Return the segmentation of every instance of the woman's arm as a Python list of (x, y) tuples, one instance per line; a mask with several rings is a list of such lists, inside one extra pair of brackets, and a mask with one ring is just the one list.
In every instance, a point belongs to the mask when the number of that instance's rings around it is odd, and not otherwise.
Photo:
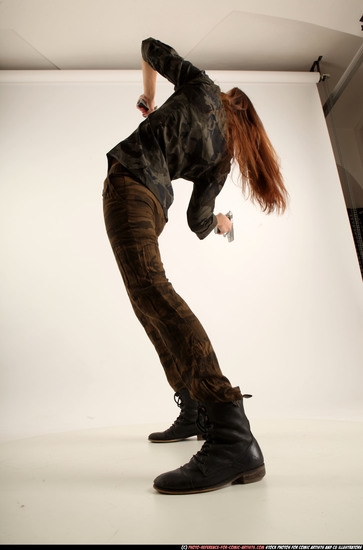
[(157, 71), (155, 71), (142, 57), (142, 69), (143, 77), (144, 95), (151, 101), (155, 100)]
[(155, 99), (156, 77), (157, 72), (171, 82), (176, 88), (199, 78), (212, 83), (205, 73), (180, 56), (173, 48), (151, 37), (142, 41), (141, 47), (144, 88), (144, 93), (139, 99), (143, 99), (148, 108), (147, 110), (138, 106), (144, 117), (151, 113), (156, 108), (154, 103)]
[(141, 99), (148, 109), (147, 110), (137, 104), (137, 107), (145, 117), (156, 109), (155, 103), (156, 83), (157, 73), (142, 57), (142, 67), (143, 81), (144, 93), (139, 97), (138, 103)]
[(154, 38), (149, 38), (142, 41), (141, 49), (142, 57), (151, 67), (177, 87), (190, 83), (194, 79), (201, 78), (205, 81), (212, 82), (203, 71), (192, 65), (192, 63), (182, 58), (172, 47), (165, 44)]

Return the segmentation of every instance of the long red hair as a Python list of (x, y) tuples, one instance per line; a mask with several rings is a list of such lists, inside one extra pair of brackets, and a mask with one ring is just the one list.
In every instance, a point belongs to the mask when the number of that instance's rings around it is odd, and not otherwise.
[(283, 182), (283, 178), (280, 171), (279, 160), (275, 151), (267, 135), (263, 125), (248, 96), (236, 87), (226, 93), (221, 92), (221, 98), (226, 112), (227, 132), (227, 154), (238, 164), (242, 181), (242, 191), (253, 203), (258, 203), (262, 210), (268, 213), (274, 212), (283, 213), (286, 208), (288, 194)]

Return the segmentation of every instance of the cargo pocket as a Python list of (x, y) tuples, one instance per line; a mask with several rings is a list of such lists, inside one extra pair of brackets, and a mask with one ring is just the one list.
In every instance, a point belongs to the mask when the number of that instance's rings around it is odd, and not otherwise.
[(162, 282), (165, 282), (165, 273), (163, 265), (161, 259), (159, 247), (157, 243), (149, 243), (144, 246), (142, 250), (145, 266), (147, 270), (147, 274), (150, 281), (154, 284)]
[(148, 283), (144, 267), (137, 250), (131, 248), (116, 246), (114, 252), (118, 266), (127, 289), (131, 290), (138, 290), (144, 287)]

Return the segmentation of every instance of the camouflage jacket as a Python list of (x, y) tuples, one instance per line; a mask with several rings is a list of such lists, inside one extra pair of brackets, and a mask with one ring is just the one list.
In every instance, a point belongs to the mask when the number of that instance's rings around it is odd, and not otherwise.
[(174, 84), (174, 92), (163, 105), (149, 115), (130, 136), (122, 141), (106, 154), (109, 160), (115, 158), (156, 196), (162, 206), (166, 219), (168, 219), (168, 210), (173, 201), (172, 181), (180, 178), (194, 182), (193, 190), (188, 207), (187, 218), (190, 229), (201, 239), (205, 238), (218, 223), (213, 213), (215, 198), (222, 189), (230, 169), (230, 160), (226, 154), (225, 112), (220, 97), (220, 88), (202, 71), (178, 55), (172, 47), (152, 38), (142, 41), (142, 57), (155, 70)]

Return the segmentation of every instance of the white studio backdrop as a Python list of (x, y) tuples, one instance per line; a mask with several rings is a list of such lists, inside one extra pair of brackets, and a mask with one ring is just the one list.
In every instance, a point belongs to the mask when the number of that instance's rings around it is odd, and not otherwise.
[[(140, 71), (3, 71), (0, 75), (1, 144), (0, 153), (1, 193), (1, 347), (0, 426), (2, 440), (83, 428), (146, 423), (167, 427), (178, 412), (157, 355), (132, 311), (105, 232), (101, 196), (106, 170), (106, 152), (135, 129), (142, 119), (134, 105), (141, 92)], [(238, 84), (250, 96), (278, 153), (291, 202), (285, 216), (266, 215), (242, 198), (236, 172), (217, 199), (216, 212), (234, 211), (235, 242), (212, 234), (201, 242), (188, 228), (185, 214), (193, 184), (181, 180), (174, 182), (175, 198), (168, 223), (159, 241), (167, 276), (204, 325), (212, 341), (224, 374), (244, 392), (255, 395), (248, 403), (249, 417), (272, 418), (292, 417), (361, 420), (363, 306), (362, 283), (344, 201), (316, 85), (316, 73), (209, 72), (225, 91)], [(157, 99), (159, 106), (173, 91), (172, 86), (159, 77)]]

